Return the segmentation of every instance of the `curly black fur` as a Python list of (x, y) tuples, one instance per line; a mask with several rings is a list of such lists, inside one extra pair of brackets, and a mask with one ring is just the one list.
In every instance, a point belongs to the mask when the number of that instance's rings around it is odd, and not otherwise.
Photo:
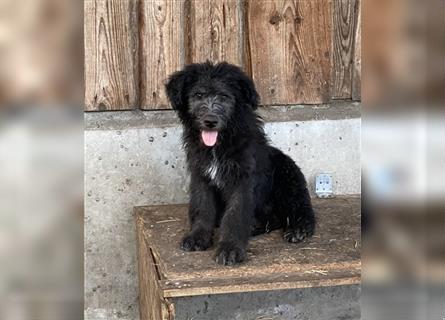
[[(208, 62), (201, 64), (192, 64), (171, 75), (166, 86), (167, 94), (183, 125), (183, 140), (186, 152), (188, 167), (191, 174), (189, 219), (192, 227), (182, 240), (181, 247), (185, 251), (204, 250), (212, 246), (214, 229), (220, 225), (220, 237), (216, 253), (216, 262), (225, 265), (233, 265), (244, 260), (249, 236), (256, 235), (279, 228), (283, 229), (283, 236), (286, 241), (298, 242), (313, 234), (315, 222), (309, 194), (304, 176), (292, 159), (277, 149), (269, 145), (264, 132), (262, 122), (255, 112), (259, 102), (259, 98), (253, 82), (239, 67), (225, 63), (213, 64)], [(216, 141), (208, 137), (217, 135)]]

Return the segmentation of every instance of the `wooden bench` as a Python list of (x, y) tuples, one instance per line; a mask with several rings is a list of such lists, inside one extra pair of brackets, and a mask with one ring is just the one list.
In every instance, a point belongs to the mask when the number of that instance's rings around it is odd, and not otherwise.
[[(215, 248), (202, 252), (184, 252), (179, 249), (179, 242), (188, 227), (187, 218), (187, 205), (171, 205), (136, 207), (135, 213), (138, 241), (140, 307), (141, 319), (165, 320), (179, 319), (178, 314), (185, 314), (178, 309), (184, 307), (184, 299), (197, 296), (224, 295), (267, 292), (275, 290), (299, 290), (303, 288), (324, 287), (358, 284), (360, 279), (360, 199), (355, 197), (313, 200), (318, 222), (315, 236), (298, 244), (285, 243), (279, 230), (250, 239), (247, 261), (236, 267), (224, 267), (217, 264), (213, 257)], [(215, 319), (199, 315), (199, 309), (196, 315), (188, 319)], [(251, 319), (288, 319), (286, 318), (264, 318), (260, 317)], [(227, 304), (226, 309), (229, 315), (231, 306)], [(238, 319), (249, 319), (247, 315)]]

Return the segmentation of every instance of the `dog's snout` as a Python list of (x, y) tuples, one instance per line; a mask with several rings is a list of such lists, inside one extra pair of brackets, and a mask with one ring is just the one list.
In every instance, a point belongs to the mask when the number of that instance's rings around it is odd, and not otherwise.
[(218, 121), (214, 118), (206, 118), (204, 121), (204, 125), (208, 128), (213, 129), (211, 128), (215, 128), (218, 123)]

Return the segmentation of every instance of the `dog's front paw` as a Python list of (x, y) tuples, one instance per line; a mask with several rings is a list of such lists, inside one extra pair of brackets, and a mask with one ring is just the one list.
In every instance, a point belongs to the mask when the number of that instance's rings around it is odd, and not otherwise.
[(189, 234), (184, 237), (181, 242), (181, 249), (185, 251), (203, 251), (209, 248), (212, 244), (212, 234), (208, 232), (202, 231), (198, 231)]
[(215, 256), (217, 264), (232, 266), (245, 260), (246, 252), (245, 248), (230, 243), (224, 242), (219, 245), (219, 246), (216, 252), (216, 256)]

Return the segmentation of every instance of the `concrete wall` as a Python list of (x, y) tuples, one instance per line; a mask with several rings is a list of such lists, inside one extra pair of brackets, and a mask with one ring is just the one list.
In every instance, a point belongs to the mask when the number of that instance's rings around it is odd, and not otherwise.
[[(185, 170), (184, 154), (180, 142), (181, 129), (173, 112), (136, 112), (100, 113), (86, 114), (85, 149), (85, 319), (138, 319), (138, 293), (135, 230), (132, 215), (132, 207), (140, 205), (174, 203), (183, 203), (187, 201), (188, 176)], [(312, 189), (314, 178), (317, 173), (331, 173), (334, 178), (334, 193), (339, 194), (360, 194), (360, 129), (359, 106), (355, 104), (317, 107), (275, 107), (261, 113), (266, 122), (265, 127), (272, 144), (289, 154), (303, 170)]]
[(256, 292), (187, 297), (175, 299), (175, 320), (257, 320), (293, 320), (297, 319), (320, 320), (361, 320), (360, 299), (361, 290), (359, 285), (346, 286), (324, 287)]

